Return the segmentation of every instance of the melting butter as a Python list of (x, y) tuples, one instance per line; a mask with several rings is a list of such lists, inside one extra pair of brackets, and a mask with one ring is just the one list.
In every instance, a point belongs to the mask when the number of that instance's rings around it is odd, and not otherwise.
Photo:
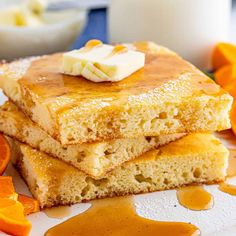
[(62, 66), (62, 70), (64, 74), (78, 76), (80, 75), (89, 80), (96, 82), (112, 81), (113, 82), (122, 80), (126, 78), (132, 74), (136, 71), (144, 67), (145, 61), (145, 54), (141, 52), (130, 50), (124, 45), (111, 46), (111, 45), (102, 44), (102, 42), (98, 40), (91, 40), (86, 43), (84, 47), (79, 50), (75, 50), (68, 52), (63, 55)]

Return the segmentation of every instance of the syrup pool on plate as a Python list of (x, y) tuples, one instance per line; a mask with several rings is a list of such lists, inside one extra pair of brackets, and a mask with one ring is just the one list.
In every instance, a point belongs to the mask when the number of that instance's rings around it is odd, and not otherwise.
[(180, 204), (185, 207), (192, 210), (207, 210), (213, 207), (214, 202), (214, 198), (213, 197), (210, 193), (205, 190), (203, 186), (187, 186), (189, 187), (184, 187), (177, 190), (177, 197)]
[(158, 235), (173, 236), (173, 232), (175, 236), (193, 236), (200, 235), (200, 232), (198, 228), (192, 224), (180, 222), (160, 222), (147, 219), (137, 215), (135, 208), (133, 197), (121, 197), (119, 198), (113, 198), (93, 201), (91, 208), (84, 212), (48, 230), (45, 234), (45, 236), (59, 236), (57, 235), (70, 236), (74, 235), (93, 236), (101, 235), (106, 236), (137, 236)]
[(48, 208), (50, 209), (45, 209), (44, 212), (48, 217), (52, 218), (61, 219), (70, 215), (70, 206), (57, 206), (59, 207)]

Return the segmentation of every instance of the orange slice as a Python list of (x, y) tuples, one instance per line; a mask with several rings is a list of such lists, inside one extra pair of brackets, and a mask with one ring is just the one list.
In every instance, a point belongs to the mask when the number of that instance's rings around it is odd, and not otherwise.
[(223, 66), (236, 63), (236, 46), (232, 44), (226, 43), (221, 43), (217, 44), (213, 52), (212, 59), (212, 66), (214, 70), (218, 69)]
[(0, 201), (3, 198), (9, 198), (7, 199), (17, 200), (18, 196), (18, 195), (15, 191), (15, 189), (13, 185), (12, 178), (13, 177), (7, 176), (0, 176)]
[(18, 197), (18, 201), (23, 204), (24, 210), (24, 214), (26, 215), (30, 215), (28, 214), (34, 213), (39, 211), (39, 205), (38, 201), (30, 197), (23, 195), (19, 195)]
[(21, 203), (17, 201), (10, 199), (0, 199), (0, 231), (2, 231), (12, 235), (19, 236), (28, 236), (31, 228), (31, 225), (24, 215), (24, 209)]
[(220, 86), (225, 87), (225, 86), (230, 84), (234, 82), (236, 82), (236, 64), (232, 64), (234, 65), (228, 65), (224, 66), (216, 71), (214, 74), (216, 81)]
[(233, 96), (235, 100), (236, 98), (236, 81), (235, 81), (232, 83), (228, 84), (223, 87), (225, 91), (226, 90), (231, 96)]
[(0, 134), (0, 175), (2, 175), (6, 168), (10, 160), (10, 148), (8, 143), (4, 136)]
[(24, 208), (22, 204), (18, 201), (17, 202), (18, 195), (15, 191), (14, 186), (12, 180), (12, 178), (8, 176), (0, 176), (0, 231), (2, 231), (12, 235), (21, 236), (25, 236), (29, 234), (31, 227), (31, 225), (24, 215)]

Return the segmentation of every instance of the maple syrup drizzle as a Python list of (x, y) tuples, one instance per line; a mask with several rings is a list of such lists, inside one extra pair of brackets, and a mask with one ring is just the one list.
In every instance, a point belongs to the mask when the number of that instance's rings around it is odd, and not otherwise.
[(128, 52), (128, 48), (126, 46), (122, 45), (116, 45), (110, 54), (107, 55), (109, 56), (107, 56), (103, 59), (107, 59), (114, 56), (118, 54), (120, 54)]
[(207, 210), (213, 207), (214, 202), (214, 198), (213, 197), (210, 193), (205, 190), (203, 186), (188, 186), (177, 190), (177, 198), (180, 204), (186, 208), (193, 210), (199, 211), (200, 210)]
[(65, 217), (69, 216), (70, 212), (70, 207), (68, 206), (58, 206), (60, 207), (55, 207), (47, 209), (44, 210), (44, 212), (48, 217), (52, 218), (61, 219)]
[(135, 210), (134, 202), (132, 197), (122, 197), (120, 198), (114, 198), (99, 200), (92, 202), (92, 207), (85, 212), (74, 217), (48, 230), (45, 234), (45, 236), (56, 236), (60, 235), (67, 236), (77, 235), (86, 236), (95, 236), (99, 235), (106, 236), (137, 236), (158, 235), (173, 236), (173, 232), (175, 236), (181, 236), (200, 235), (200, 232), (197, 227), (189, 223), (175, 222), (160, 222), (147, 219), (138, 216)]
[(119, 54), (128, 52), (128, 48), (126, 46), (122, 45), (116, 45), (112, 51), (111, 53), (114, 55), (115, 54)]
[(139, 51), (141, 52), (148, 53), (152, 52), (152, 47), (145, 41), (141, 41), (137, 42), (134, 42), (133, 45), (134, 49)]
[(80, 51), (85, 52), (87, 52), (91, 50), (96, 47), (102, 46), (103, 45), (102, 41), (94, 39), (93, 40), (89, 40), (85, 45), (84, 48), (80, 49)]
[(219, 185), (219, 190), (225, 193), (236, 196), (236, 185), (232, 185), (224, 182)]
[[(183, 82), (183, 88), (176, 79), (181, 74), (192, 73), (192, 66), (176, 57), (172, 55), (153, 54), (147, 53), (145, 57), (145, 67), (129, 76), (126, 80), (115, 83), (109, 83), (109, 86), (104, 86), (104, 83), (92, 83), (92, 82), (79, 77), (71, 76), (60, 73), (62, 54), (56, 54), (43, 57), (31, 62), (30, 66), (19, 81), (19, 84), (36, 96), (40, 97), (40, 103), (47, 102), (45, 103), (53, 104), (53, 112), (57, 115), (81, 104), (87, 104), (87, 102), (94, 98), (99, 105), (104, 101), (111, 106), (119, 99), (122, 98), (122, 102), (129, 101), (126, 99), (133, 99), (133, 96), (139, 95), (158, 88), (171, 81), (170, 86), (180, 86), (179, 92), (188, 94), (191, 82)], [(196, 87), (193, 91), (201, 90), (201, 84), (196, 83), (191, 86)], [(27, 101), (32, 102), (27, 96)], [(197, 80), (195, 78), (190, 81)], [(175, 65), (174, 67), (170, 65)]]

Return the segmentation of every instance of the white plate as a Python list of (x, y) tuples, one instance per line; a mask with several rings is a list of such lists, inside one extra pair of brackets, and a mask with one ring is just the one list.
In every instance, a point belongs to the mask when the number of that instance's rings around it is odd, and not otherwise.
[[(185, 208), (180, 205), (176, 197), (176, 190), (171, 190), (158, 192), (147, 194), (143, 194), (135, 196), (135, 203), (138, 214), (144, 217), (155, 220), (164, 221), (190, 222), (198, 227), (201, 231), (202, 235), (207, 236), (219, 236), (223, 235), (230, 236), (236, 236), (236, 197), (224, 193), (218, 190), (218, 185), (212, 185), (210, 186), (205, 186), (206, 190), (213, 194), (214, 198), (214, 205), (212, 209), (205, 211), (192, 211)], [(66, 220), (71, 217), (84, 211), (90, 207), (90, 203), (84, 203), (71, 206), (71, 211), (70, 216), (66, 217), (63, 219), (56, 219), (50, 218), (42, 212), (30, 215), (28, 218), (32, 224), (31, 236), (43, 236), (46, 231), (51, 227)], [(18, 193), (29, 194), (27, 187), (12, 166), (9, 166), (6, 172), (6, 175), (12, 175), (16, 189)], [(5, 99), (5, 98), (0, 91), (0, 102), (2, 103)], [(230, 180), (230, 183), (236, 184), (236, 178)], [(1, 235), (6, 235), (2, 233)]]

